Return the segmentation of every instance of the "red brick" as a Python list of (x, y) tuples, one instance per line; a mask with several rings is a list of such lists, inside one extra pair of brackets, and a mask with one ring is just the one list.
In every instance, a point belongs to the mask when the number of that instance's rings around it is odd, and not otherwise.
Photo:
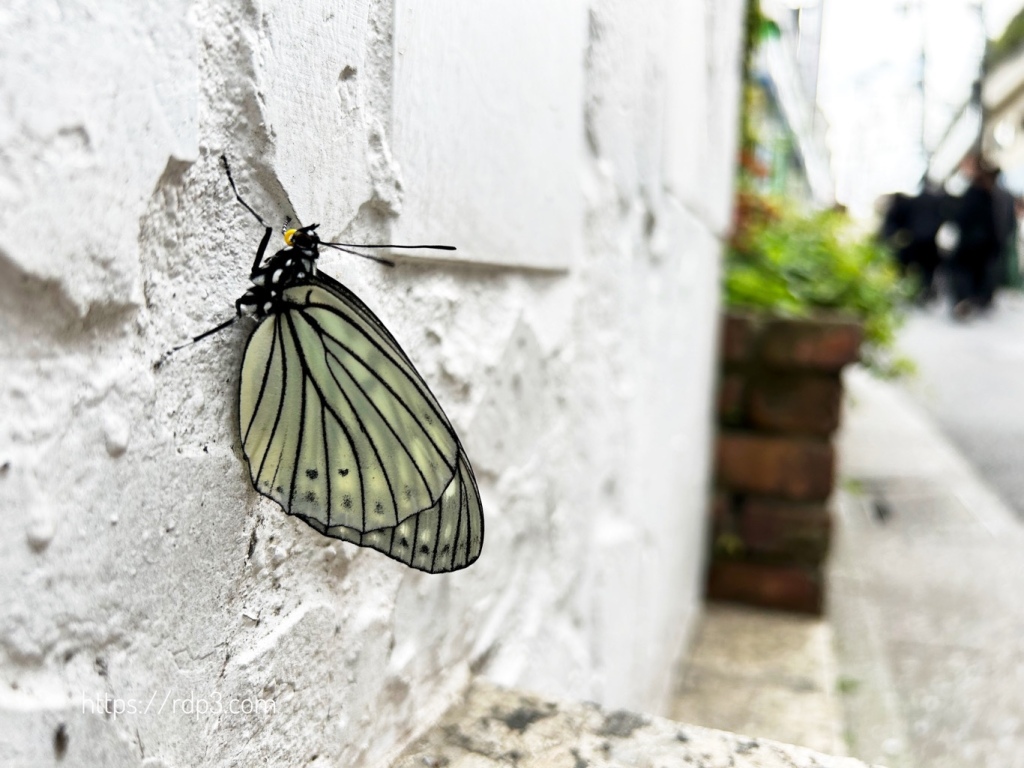
[(834, 451), (832, 445), (825, 441), (795, 437), (769, 437), (725, 430), (719, 434), (716, 444), (716, 473), (719, 486), (727, 490), (754, 493), (794, 500), (825, 500), (831, 492), (834, 479)]
[(827, 507), (823, 504), (796, 503), (753, 497), (748, 497), (742, 505), (737, 516), (739, 534), (749, 556), (753, 558), (769, 558), (777, 562), (817, 564), (823, 562), (828, 552), (831, 530), (831, 516)]
[(723, 373), (720, 379), (718, 389), (717, 408), (719, 420), (725, 424), (739, 424), (744, 417), (745, 377), (737, 373)]
[(719, 490), (714, 493), (710, 507), (710, 514), (712, 525), (717, 528), (729, 525), (732, 517), (732, 500), (730, 495), (723, 491)]
[(847, 364), (858, 360), (860, 345), (863, 338), (863, 329), (860, 324), (847, 320), (825, 319), (774, 319), (767, 323), (760, 335), (759, 358), (766, 366), (786, 368), (806, 368), (828, 371), (837, 371)]
[(721, 339), (720, 344), (722, 361), (726, 363), (740, 363), (748, 360), (753, 352), (757, 329), (755, 320), (752, 316), (734, 313), (728, 313), (722, 317)]
[(774, 566), (734, 561), (717, 561), (712, 563), (709, 571), (706, 592), (708, 599), (729, 601), (769, 608), (821, 615), (824, 601), (824, 581), (820, 569), (800, 566)]
[(712, 556), (737, 557), (744, 553), (744, 546), (742, 540), (737, 532), (737, 525), (733, 496), (719, 489), (714, 495), (710, 510), (711, 519), (710, 534)]
[(843, 386), (837, 376), (812, 373), (782, 373), (765, 372), (748, 382), (748, 415), (751, 426), (765, 430), (828, 436), (838, 427)]

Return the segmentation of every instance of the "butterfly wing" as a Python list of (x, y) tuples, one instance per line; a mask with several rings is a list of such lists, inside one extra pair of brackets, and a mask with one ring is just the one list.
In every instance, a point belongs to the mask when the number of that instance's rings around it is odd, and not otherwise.
[(348, 289), (323, 274), (283, 291), (288, 308), (267, 316), (254, 331), (246, 346), (241, 375), (239, 410), (242, 443), (254, 487), (321, 533), (375, 549), (413, 567), (427, 572), (446, 572), (466, 567), (478, 558), (483, 542), (483, 518), (478, 489), (464, 450), (437, 401), (400, 346), (375, 315)]

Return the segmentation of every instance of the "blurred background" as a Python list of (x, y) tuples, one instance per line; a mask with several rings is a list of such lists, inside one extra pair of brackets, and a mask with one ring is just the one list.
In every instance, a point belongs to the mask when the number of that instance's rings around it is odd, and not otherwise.
[[(1024, 456), (1024, 310), (1019, 219), (1024, 178), (1024, 8), (1019, 1), (762, 2), (747, 4), (747, 58), (734, 225), (724, 261), (725, 320), (720, 361), (717, 451), (708, 593), (714, 599), (820, 613), (826, 620), (806, 624), (711, 603), (683, 687), (677, 716), (803, 743), (842, 743), (850, 754), (875, 763), (898, 766), (1012, 765), (1024, 736), (1023, 672), (1018, 635), (1024, 616), (1013, 593), (1022, 585), (1018, 559), (1024, 491), (1019, 467)], [(864, 324), (859, 361), (828, 386), (823, 363), (784, 366), (761, 324), (767, 317), (836, 317), (833, 313), (858, 315)], [(813, 491), (754, 476), (784, 434), (794, 456), (800, 438), (831, 436), (838, 468), (834, 483)], [(715, 689), (749, 693), (753, 679), (764, 688), (756, 703), (710, 694)], [(841, 419), (833, 420), (829, 386), (844, 387)], [(805, 479), (816, 474), (809, 452), (797, 459)], [(742, 351), (752, 335), (756, 351)]]

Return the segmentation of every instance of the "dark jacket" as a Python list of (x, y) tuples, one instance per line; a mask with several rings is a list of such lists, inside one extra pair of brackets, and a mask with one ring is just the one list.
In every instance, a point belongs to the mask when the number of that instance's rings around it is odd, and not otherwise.
[(997, 258), (1000, 248), (1000, 239), (997, 230), (993, 196), (991, 191), (979, 185), (971, 185), (960, 199), (954, 219), (959, 231), (959, 241), (952, 255), (953, 263), (965, 265), (979, 265)]

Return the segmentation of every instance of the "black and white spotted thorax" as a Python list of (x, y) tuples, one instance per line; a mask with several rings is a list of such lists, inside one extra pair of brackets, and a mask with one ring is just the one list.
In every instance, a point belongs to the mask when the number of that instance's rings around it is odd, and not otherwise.
[(283, 294), (286, 289), (309, 281), (316, 273), (316, 263), (319, 257), (319, 245), (321, 241), (315, 231), (317, 224), (304, 227), (284, 230), (285, 247), (279, 250), (264, 263), (254, 266), (250, 276), (253, 285), (235, 303), (238, 314), (250, 314), (259, 319), (285, 310), (289, 305)]

